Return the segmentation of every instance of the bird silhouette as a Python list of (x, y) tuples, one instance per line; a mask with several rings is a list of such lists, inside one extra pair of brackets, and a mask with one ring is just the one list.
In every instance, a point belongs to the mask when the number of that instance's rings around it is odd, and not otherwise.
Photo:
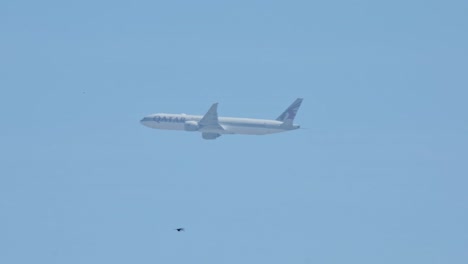
[(175, 230), (179, 232), (184, 231), (186, 230), (183, 228), (176, 228)]

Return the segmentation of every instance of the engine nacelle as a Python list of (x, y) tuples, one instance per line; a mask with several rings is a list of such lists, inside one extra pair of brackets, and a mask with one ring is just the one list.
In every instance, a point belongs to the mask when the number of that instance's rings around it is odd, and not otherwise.
[(198, 122), (194, 121), (186, 121), (184, 124), (184, 129), (187, 131), (197, 131), (199, 128)]

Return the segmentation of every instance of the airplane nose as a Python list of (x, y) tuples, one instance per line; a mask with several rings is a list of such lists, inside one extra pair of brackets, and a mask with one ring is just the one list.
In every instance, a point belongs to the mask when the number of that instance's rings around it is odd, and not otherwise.
[(153, 119), (150, 117), (144, 117), (144, 118), (140, 120), (140, 123), (143, 125), (148, 126), (150, 121)]

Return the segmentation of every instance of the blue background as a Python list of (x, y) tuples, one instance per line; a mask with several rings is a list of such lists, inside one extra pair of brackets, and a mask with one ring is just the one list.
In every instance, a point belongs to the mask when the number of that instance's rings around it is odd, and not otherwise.
[[(468, 152), (467, 93), (468, 81), (468, 5), (466, 1), (125, 1), (7, 1), (0, 2), (0, 162), (0, 263), (421, 263), (468, 263)], [(219, 115), (275, 119), (297, 96), (306, 98), (295, 121), (308, 129), (267, 136), (224, 136), (214, 141), (202, 140), (199, 133), (153, 130), (138, 124), (143, 116), (156, 112), (204, 114), (213, 102), (219, 102)], [(178, 226), (187, 228), (183, 234), (172, 230)]]

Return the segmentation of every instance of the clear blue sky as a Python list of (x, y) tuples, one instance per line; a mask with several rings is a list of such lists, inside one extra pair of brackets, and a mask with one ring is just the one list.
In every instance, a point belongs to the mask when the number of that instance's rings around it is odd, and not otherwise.
[[(5, 1), (0, 2), (0, 263), (97, 263), (200, 263), (211, 264), (266, 263), (273, 264), (294, 263), (370, 263), (468, 263), (468, 105), (468, 3), (464, 1), (148, 1)], [(306, 98), (295, 120), (307, 129), (269, 136), (224, 136), (214, 141), (204, 141), (198, 133), (151, 130), (138, 123), (144, 115), (159, 112), (203, 114), (213, 102), (219, 102), (219, 115), (267, 118), (275, 118), (297, 97)], [(175, 227), (186, 227), (186, 233), (174, 232)]]

